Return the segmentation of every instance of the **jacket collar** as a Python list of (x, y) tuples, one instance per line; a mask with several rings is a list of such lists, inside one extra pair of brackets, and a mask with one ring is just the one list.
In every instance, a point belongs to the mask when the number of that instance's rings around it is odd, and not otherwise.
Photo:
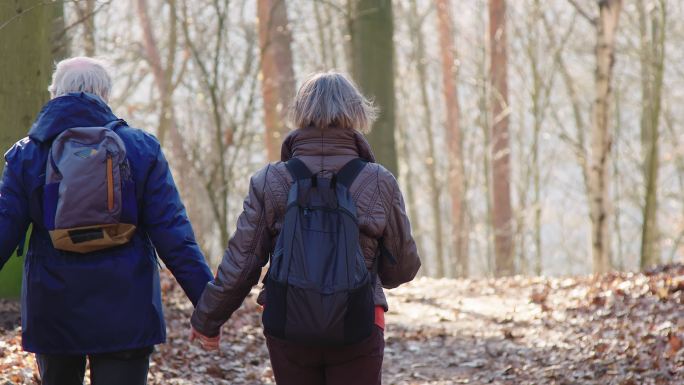
[(83, 92), (77, 93), (70, 93), (53, 99), (45, 104), (38, 115), (29, 132), (29, 137), (34, 140), (41, 142), (49, 141), (67, 129), (75, 127), (103, 126), (112, 121), (117, 120), (117, 118), (112, 112), (110, 108), (102, 99), (95, 95)]
[(336, 128), (332, 127), (323, 129), (314, 127), (307, 127), (294, 130), (287, 135), (283, 142), (281, 149), (281, 160), (285, 162), (293, 157), (306, 156), (346, 156), (359, 157), (373, 164), (376, 160), (371, 148), (365, 137), (356, 130)]

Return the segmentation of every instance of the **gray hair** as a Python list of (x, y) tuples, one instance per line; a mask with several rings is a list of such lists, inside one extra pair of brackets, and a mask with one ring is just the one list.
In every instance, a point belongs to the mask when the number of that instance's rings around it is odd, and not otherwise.
[(325, 128), (331, 127), (353, 129), (367, 133), (377, 115), (377, 110), (369, 99), (363, 96), (354, 83), (344, 74), (333, 71), (310, 74), (305, 80), (298, 91), (292, 107), (291, 118), (296, 128), (304, 128), (310, 126)]
[(73, 92), (85, 92), (97, 95), (106, 101), (108, 101), (110, 94), (112, 81), (107, 69), (107, 65), (104, 61), (88, 57), (75, 57), (63, 60), (58, 63), (52, 77), (52, 83), (48, 88), (52, 98), (55, 98)]

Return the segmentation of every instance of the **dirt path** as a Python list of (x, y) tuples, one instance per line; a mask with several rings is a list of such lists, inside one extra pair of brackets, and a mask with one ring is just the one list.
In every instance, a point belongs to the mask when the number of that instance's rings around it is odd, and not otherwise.
[(664, 274), (648, 276), (627, 274), (606, 276), (601, 281), (588, 278), (570, 279), (512, 279), (463, 281), (422, 279), (391, 293), (384, 381), (388, 384), (615, 384), (627, 385), (648, 384), (684, 384), (684, 351), (681, 346), (684, 335), (684, 272), (681, 268)]
[[(607, 384), (625, 385), (650, 384), (684, 384), (684, 267), (679, 265), (648, 275), (633, 274), (609, 275), (597, 280), (589, 278), (562, 279), (440, 280), (424, 278), (389, 292), (390, 311), (387, 316), (386, 344), (383, 383), (392, 385), (435, 384)], [(189, 316), (192, 310), (177, 284), (166, 278), (163, 282), (169, 343), (159, 346), (153, 358), (149, 384), (153, 385), (194, 384), (274, 384), (261, 329), (259, 310), (254, 301), (254, 291), (243, 306), (225, 326), (220, 354), (207, 353), (187, 342)], [(20, 331), (16, 324), (8, 326), (18, 308), (14, 305), (0, 302), (0, 310), (6, 323), (0, 326), (0, 384), (35, 384), (33, 358), (18, 347)]]
[(483, 292), (475, 292), (473, 283), (460, 281), (421, 279), (411, 285), (392, 291), (389, 298), (391, 308), (387, 318), (385, 373), (384, 379), (387, 384), (441, 384), (474, 383), (479, 379), (485, 382), (498, 370), (505, 371), (508, 366), (495, 360), (503, 354), (503, 349), (515, 350), (515, 343), (506, 340), (506, 332), (517, 338), (522, 335), (522, 330), (513, 331), (512, 326), (529, 322), (540, 310), (538, 305), (530, 304), (527, 294), (518, 292), (515, 297), (501, 295), (489, 287)]

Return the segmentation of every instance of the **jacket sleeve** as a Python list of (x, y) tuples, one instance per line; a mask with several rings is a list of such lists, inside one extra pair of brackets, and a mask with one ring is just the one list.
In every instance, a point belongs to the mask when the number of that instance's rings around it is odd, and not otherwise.
[(411, 231), (409, 219), (406, 214), (406, 210), (404, 200), (396, 179), (391, 177), (391, 195), (386, 224), (383, 234), (381, 247), (385, 248), (380, 257), (378, 273), (383, 287), (390, 289), (412, 280), (419, 270), (421, 263)]
[(193, 231), (166, 160), (158, 144), (156, 148), (156, 156), (153, 161), (144, 186), (142, 209), (142, 225), (150, 237), (159, 256), (179, 283), (192, 303), (196, 304), (207, 282), (212, 279), (211, 272), (197, 243)]
[(274, 236), (269, 222), (272, 215), (268, 215), (272, 208), (266, 206), (272, 204), (264, 201), (266, 183), (267, 166), (252, 177), (250, 181), (249, 193), (243, 204), (243, 211), (237, 220), (237, 228), (226, 249), (214, 281), (208, 283), (192, 316), (191, 321), (194, 328), (206, 336), (217, 336), (221, 327), (240, 306), (252, 288), (258, 281), (262, 267), (268, 262), (269, 253), (272, 249)]
[(20, 175), (17, 171), (19, 165), (17, 157), (19, 150), (17, 144), (5, 154), (5, 165), (0, 186), (0, 235), (0, 270), (9, 259), (17, 247), (27, 230), (30, 222), (29, 216), (28, 197), (24, 190)]

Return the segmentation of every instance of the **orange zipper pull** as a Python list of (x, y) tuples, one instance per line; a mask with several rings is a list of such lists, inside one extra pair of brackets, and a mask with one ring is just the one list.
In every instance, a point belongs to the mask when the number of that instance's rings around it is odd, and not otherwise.
[(113, 162), (111, 154), (107, 154), (107, 197), (108, 209), (110, 212), (114, 210), (114, 193), (113, 188), (114, 190), (113, 181)]

